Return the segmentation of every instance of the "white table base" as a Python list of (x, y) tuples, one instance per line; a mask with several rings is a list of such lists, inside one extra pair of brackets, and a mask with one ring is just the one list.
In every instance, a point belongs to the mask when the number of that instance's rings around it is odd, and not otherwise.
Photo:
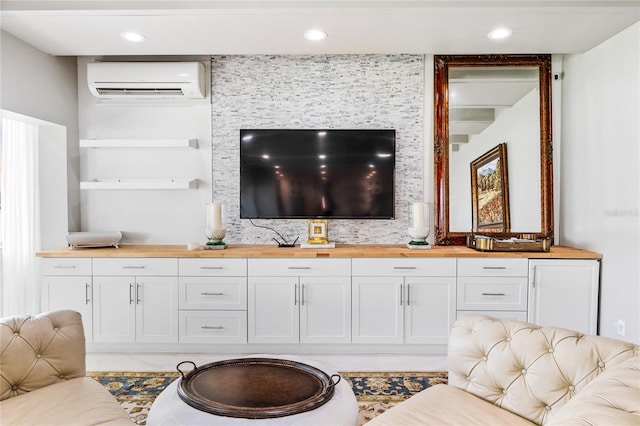
[[(214, 415), (194, 408), (182, 401), (177, 392), (180, 378), (173, 382), (163, 391), (156, 398), (150, 410), (147, 420), (147, 426), (169, 426), (186, 425), (190, 426), (205, 425), (226, 425), (231, 426), (257, 424), (261, 426), (291, 426), (295, 425), (314, 426), (356, 426), (358, 417), (358, 405), (350, 384), (343, 379), (336, 385), (333, 396), (328, 402), (313, 410), (297, 414), (281, 417), (265, 419), (255, 419), (237, 418)], [(286, 359), (301, 362), (318, 368), (330, 376), (337, 373), (325, 365), (299, 357), (287, 355), (252, 355), (251, 357)]]

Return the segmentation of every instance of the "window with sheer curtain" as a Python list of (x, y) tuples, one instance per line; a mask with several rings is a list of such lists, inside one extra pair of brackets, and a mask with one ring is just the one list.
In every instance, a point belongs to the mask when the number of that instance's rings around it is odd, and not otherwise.
[(39, 175), (38, 152), (39, 126), (4, 117), (2, 121), (1, 191), (2, 267), (2, 316), (38, 313), (40, 305), (40, 292), (38, 264), (35, 254), (40, 246), (39, 191)]

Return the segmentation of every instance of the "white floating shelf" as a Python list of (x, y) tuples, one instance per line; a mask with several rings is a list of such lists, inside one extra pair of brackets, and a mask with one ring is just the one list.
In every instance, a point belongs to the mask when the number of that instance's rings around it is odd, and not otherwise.
[(198, 149), (198, 139), (81, 139), (78, 145), (82, 148), (189, 148)]
[(194, 189), (198, 187), (198, 183), (197, 179), (190, 180), (188, 179), (97, 179), (93, 180), (80, 182), (80, 189)]

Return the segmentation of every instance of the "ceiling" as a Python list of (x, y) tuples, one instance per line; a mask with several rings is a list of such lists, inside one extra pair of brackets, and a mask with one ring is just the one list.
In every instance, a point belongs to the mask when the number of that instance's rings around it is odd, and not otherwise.
[(480, 134), (492, 124), (502, 112), (512, 107), (528, 94), (537, 89), (539, 85), (538, 69), (534, 67), (503, 67), (450, 67), (448, 72), (449, 80), (449, 143), (453, 145), (454, 152), (472, 141), (474, 136)]
[[(394, 53), (472, 54), (487, 53), (579, 53), (590, 49), (636, 22), (640, 19), (640, 0), (627, 1), (605, 0), (445, 0), (435, 1), (373, 0), (324, 0), (275, 1), (269, 0), (209, 0), (203, 1), (101, 0), (1, 0), (0, 5), (0, 28), (49, 54), (63, 56), (259, 54), (323, 54)], [(489, 40), (486, 33), (499, 26), (507, 26), (514, 32), (511, 38), (498, 42)], [(302, 33), (311, 28), (323, 29), (329, 37), (320, 43), (304, 40)], [(147, 38), (144, 43), (130, 43), (119, 37), (123, 31), (138, 31)]]

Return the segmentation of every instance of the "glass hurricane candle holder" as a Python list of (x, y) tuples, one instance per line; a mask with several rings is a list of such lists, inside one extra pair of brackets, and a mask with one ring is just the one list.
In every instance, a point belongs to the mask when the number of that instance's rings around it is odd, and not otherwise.
[(410, 204), (409, 214), (409, 218), (411, 226), (408, 229), (408, 233), (412, 240), (406, 245), (411, 249), (427, 249), (431, 248), (430, 244), (427, 242), (427, 238), (430, 234), (430, 226), (431, 216), (430, 212), (431, 204), (424, 202), (415, 202)]
[(206, 211), (206, 222), (205, 235), (208, 240), (204, 247), (206, 249), (222, 249), (226, 248), (226, 244), (223, 240), (226, 235), (226, 230), (222, 225), (222, 207), (221, 203), (213, 202), (215, 203), (207, 204)]

